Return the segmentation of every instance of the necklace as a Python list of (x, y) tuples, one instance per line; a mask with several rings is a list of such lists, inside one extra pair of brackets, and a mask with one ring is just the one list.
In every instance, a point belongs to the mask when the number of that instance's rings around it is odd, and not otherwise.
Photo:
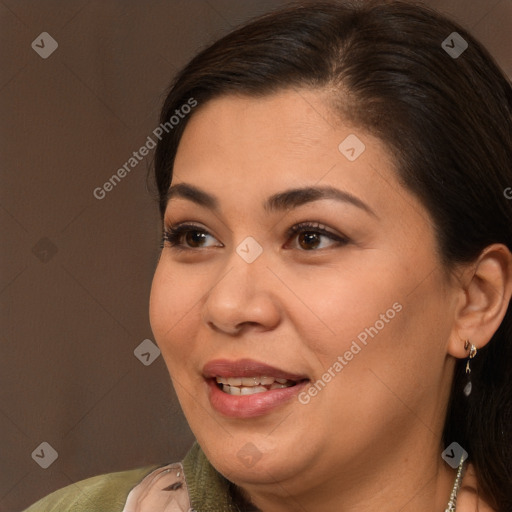
[(457, 495), (460, 488), (461, 482), (461, 478), (463, 470), (464, 464), (464, 457), (462, 457), (459, 465), (455, 481), (451, 492), (450, 499), (444, 512), (456, 512), (456, 505)]

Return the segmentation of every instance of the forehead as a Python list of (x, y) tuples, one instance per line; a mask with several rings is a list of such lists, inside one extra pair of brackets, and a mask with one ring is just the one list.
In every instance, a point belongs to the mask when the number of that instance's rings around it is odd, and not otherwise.
[[(328, 146), (330, 142), (328, 134), (340, 122), (328, 108), (324, 92), (285, 90), (278, 93), (257, 97), (234, 95), (226, 95), (208, 102), (195, 111), (188, 124), (181, 142), (183, 144), (191, 137), (201, 137), (201, 145), (216, 144), (218, 152), (235, 153), (238, 145), (243, 145), (243, 150), (257, 150), (263, 154), (277, 151), (275, 157), (290, 151), (305, 151), (312, 147)], [(196, 153), (201, 153), (201, 147), (196, 147)]]
[(352, 180), (363, 182), (375, 178), (376, 173), (392, 172), (395, 167), (384, 143), (359, 128), (344, 123), (328, 106), (328, 99), (325, 92), (306, 90), (287, 90), (263, 97), (255, 97), (228, 95), (210, 101), (198, 108), (190, 119), (180, 142), (176, 156), (174, 181), (196, 179), (214, 186), (215, 179), (224, 178), (224, 184), (249, 180), (260, 181), (259, 185), (264, 186), (270, 180), (277, 186), (294, 180), (301, 184), (328, 179), (338, 183), (344, 175), (347, 184)]

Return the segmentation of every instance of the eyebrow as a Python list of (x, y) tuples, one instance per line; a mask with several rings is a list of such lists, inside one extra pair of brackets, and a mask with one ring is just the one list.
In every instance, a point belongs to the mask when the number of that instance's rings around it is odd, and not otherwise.
[[(374, 211), (365, 203), (357, 197), (349, 193), (330, 186), (322, 186), (320, 187), (308, 187), (289, 189), (271, 196), (266, 200), (263, 206), (266, 212), (271, 212), (282, 211), (298, 207), (311, 202), (328, 199), (334, 199), (358, 207), (374, 217), (378, 217)], [(175, 185), (171, 186), (167, 194), (167, 202), (174, 198), (181, 198), (189, 200), (199, 205), (219, 213), (219, 200), (214, 196), (190, 184), (184, 183), (180, 183)]]

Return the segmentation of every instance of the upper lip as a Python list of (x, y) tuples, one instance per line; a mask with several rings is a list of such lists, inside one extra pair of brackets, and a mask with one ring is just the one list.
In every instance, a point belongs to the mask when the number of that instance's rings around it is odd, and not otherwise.
[(240, 359), (235, 361), (231, 361), (226, 359), (216, 359), (208, 362), (203, 368), (203, 375), (205, 378), (226, 377), (226, 378), (243, 377), (265, 376), (296, 381), (307, 379), (307, 375), (294, 374), (278, 368), (273, 367), (264, 363), (249, 359)]

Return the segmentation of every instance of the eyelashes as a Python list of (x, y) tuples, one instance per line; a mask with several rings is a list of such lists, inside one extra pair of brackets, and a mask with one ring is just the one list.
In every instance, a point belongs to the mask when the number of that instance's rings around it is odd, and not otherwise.
[[(215, 247), (224, 247), (221, 243), (213, 245), (201, 245), (201, 243), (208, 240), (208, 238), (215, 239), (208, 231), (201, 227), (193, 224), (184, 223), (179, 225), (165, 227), (162, 240), (162, 248), (166, 246), (176, 251), (197, 251), (208, 248)], [(345, 246), (351, 241), (345, 236), (340, 236), (328, 230), (322, 224), (315, 222), (303, 222), (290, 227), (287, 231), (285, 236), (287, 241), (298, 237), (300, 246), (299, 250), (306, 252), (315, 252), (325, 249), (325, 247), (318, 248), (319, 243), (323, 237), (333, 243), (326, 248)]]
[[(330, 231), (324, 226), (319, 223), (304, 222), (293, 226), (288, 229), (286, 235), (288, 239), (295, 237), (300, 237), (307, 234), (307, 238), (301, 240), (306, 242), (317, 241), (323, 237), (336, 243), (328, 247), (346, 245), (349, 241), (348, 237), (337, 235)], [(302, 248), (303, 250), (307, 251), (320, 250), (315, 247), (306, 249)]]
[(191, 224), (178, 224), (180, 225), (166, 227), (163, 236), (163, 243), (167, 242), (168, 246), (174, 248), (183, 250), (186, 249), (199, 249), (202, 247), (188, 247), (183, 244), (183, 237), (192, 233), (197, 235), (198, 234), (203, 235), (198, 238), (204, 239), (208, 236), (212, 236), (204, 229), (198, 226)]

